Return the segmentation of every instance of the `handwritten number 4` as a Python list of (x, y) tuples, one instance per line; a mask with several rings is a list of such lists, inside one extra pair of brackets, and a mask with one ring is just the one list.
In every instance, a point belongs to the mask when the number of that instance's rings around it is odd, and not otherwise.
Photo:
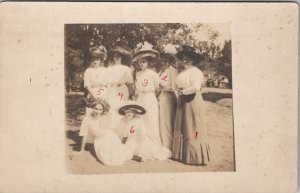
[(123, 94), (124, 93), (118, 93), (118, 96), (120, 96), (120, 100), (122, 100)]
[(163, 75), (165, 76), (161, 77), (161, 81), (162, 80), (166, 81), (168, 76), (167, 75)]

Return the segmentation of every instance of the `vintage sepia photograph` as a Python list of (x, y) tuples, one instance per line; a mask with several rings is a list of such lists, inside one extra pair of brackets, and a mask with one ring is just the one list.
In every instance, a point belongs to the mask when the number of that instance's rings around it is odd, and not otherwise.
[(41, 192), (88, 193), (95, 192), (114, 193), (118, 192), (131, 193), (242, 193), (294, 193), (298, 191), (299, 139), (299, 104), (298, 100), (299, 60), (299, 5), (291, 2), (131, 2), (3, 2), (0, 7), (0, 79), (1, 83), (0, 160), (0, 192)]
[(230, 23), (130, 23), (122, 24), (65, 24), (65, 122), (65, 137), (66, 171), (73, 174), (137, 173), (192, 172), (235, 172), (235, 165), (232, 78), (232, 52)]

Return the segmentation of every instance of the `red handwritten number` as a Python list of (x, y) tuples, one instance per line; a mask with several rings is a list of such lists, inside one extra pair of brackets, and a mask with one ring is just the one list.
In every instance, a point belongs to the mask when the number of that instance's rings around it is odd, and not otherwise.
[(166, 75), (165, 75), (160, 79), (166, 81), (168, 76)]
[(133, 125), (130, 129), (130, 133), (134, 133), (135, 131)]
[(148, 85), (148, 80), (146, 79), (144, 79), (142, 84), (143, 84), (144, 87)]
[(124, 93), (118, 93), (118, 96), (120, 96), (120, 100), (122, 100), (123, 94)]
[(97, 95), (100, 95), (101, 93), (101, 89), (103, 91), (105, 89), (101, 88), (97, 91)]

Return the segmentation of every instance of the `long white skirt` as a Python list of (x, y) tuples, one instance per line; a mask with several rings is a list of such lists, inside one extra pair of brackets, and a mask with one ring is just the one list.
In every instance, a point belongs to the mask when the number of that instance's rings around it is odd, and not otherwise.
[(141, 93), (138, 98), (137, 101), (142, 104), (145, 108), (146, 110), (146, 114), (142, 116), (144, 122), (146, 127), (146, 134), (154, 143), (158, 145), (162, 145), (161, 136), (160, 138), (159, 121), (159, 117), (158, 102), (154, 92), (148, 92), (146, 93)]
[(142, 142), (138, 142), (132, 139), (132, 140), (129, 139), (126, 144), (128, 148), (129, 148), (133, 151), (133, 155), (136, 155), (142, 157), (144, 161), (149, 160), (159, 160), (161, 161), (166, 160), (170, 158), (172, 154), (170, 150), (165, 147), (161, 146), (163, 145), (158, 145), (153, 142), (150, 138), (146, 137), (145, 138)]
[(150, 139), (146, 137), (145, 141), (143, 143), (139, 144), (134, 153), (135, 155), (139, 155), (145, 160), (160, 160), (160, 161), (169, 159), (171, 156), (171, 151), (161, 145), (156, 144)]
[(118, 112), (119, 108), (123, 105), (125, 104), (128, 99), (129, 95), (128, 89), (126, 85), (127, 84), (121, 84), (121, 86), (116, 86), (116, 85), (110, 88), (109, 91), (108, 99), (107, 100), (110, 105), (110, 112), (113, 116), (115, 121), (112, 123), (112, 127), (114, 127), (119, 121), (123, 116), (121, 116)]
[(134, 144), (132, 144), (132, 148), (130, 148), (126, 145), (122, 144), (120, 140), (116, 134), (111, 130), (107, 130), (107, 132), (101, 136), (97, 136), (95, 139), (94, 144), (95, 151), (98, 158), (103, 164), (108, 165), (121, 165), (125, 162), (132, 159), (133, 154), (133, 150)]

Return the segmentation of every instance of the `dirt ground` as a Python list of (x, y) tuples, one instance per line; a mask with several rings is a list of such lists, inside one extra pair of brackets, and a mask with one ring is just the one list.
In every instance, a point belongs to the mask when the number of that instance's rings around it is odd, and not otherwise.
[(228, 89), (206, 88), (203, 94), (207, 111), (208, 123), (208, 132), (211, 151), (211, 160), (208, 166), (192, 166), (183, 164), (172, 160), (162, 161), (147, 161), (143, 162), (129, 161), (121, 166), (106, 166), (97, 160), (92, 144), (87, 144), (84, 153), (69, 160), (69, 155), (74, 151), (78, 151), (80, 148), (80, 143), (79, 130), (81, 121), (84, 115), (84, 108), (82, 98), (82, 93), (70, 93), (66, 95), (66, 162), (67, 172), (77, 174), (89, 174), (122, 173), (152, 173), (157, 172), (161, 173), (180, 172), (214, 172), (212, 171), (222, 172), (235, 171), (234, 156), (233, 120), (232, 105), (232, 90)]

